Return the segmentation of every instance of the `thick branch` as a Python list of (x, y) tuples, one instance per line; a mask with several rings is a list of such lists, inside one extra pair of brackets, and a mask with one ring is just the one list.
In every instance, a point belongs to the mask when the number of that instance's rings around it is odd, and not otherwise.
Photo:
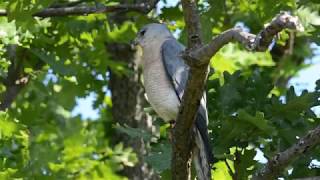
[(25, 80), (28, 80), (23, 78), (19, 80), (21, 65), (22, 64), (17, 62), (17, 56), (16, 52), (17, 46), (15, 45), (8, 45), (7, 49), (8, 59), (10, 60), (11, 64), (9, 67), (7, 77), (2, 79), (4, 86), (5, 84), (6, 90), (1, 94), (0, 95), (0, 111), (3, 111), (7, 109), (11, 104), (16, 96), (24, 85)]
[[(21, 84), (6, 86), (6, 88), (5, 93), (1, 94), (0, 111), (4, 111), (8, 108), (9, 108), (12, 103), (23, 87), (24, 87), (25, 83)], [(22, 79), (23, 82), (27, 81), (27, 77), (26, 79)]]
[(286, 150), (277, 154), (269, 160), (265, 167), (252, 178), (255, 180), (263, 180), (276, 179), (286, 166), (290, 163), (295, 160), (299, 157), (304, 154), (310, 149), (320, 143), (320, 126), (318, 126), (318, 127), (308, 133), (305, 137), (301, 138), (298, 142)]
[(235, 41), (240, 43), (245, 46), (248, 50), (255, 51), (265, 51), (268, 47), (272, 41), (275, 35), (276, 35), (281, 31), (286, 28), (296, 30), (303, 31), (303, 28), (299, 22), (297, 17), (292, 16), (285, 12), (282, 12), (272, 20), (270, 24), (269, 24), (257, 35), (246, 32), (239, 28), (230, 29), (222, 33), (213, 39), (210, 43), (205, 45), (200, 48), (193, 51), (187, 52), (186, 56), (192, 59), (198, 60), (191, 63), (196, 63), (199, 65), (208, 63), (213, 56), (225, 45), (230, 42)]
[[(7, 50), (8, 59), (10, 60), (11, 64), (9, 67), (7, 77), (3, 78), (1, 78), (1, 82), (5, 87), (6, 88), (4, 92), (0, 94), (0, 111), (4, 111), (11, 106), (12, 103), (22, 89), (22, 88), (26, 86), (29, 81), (29, 75), (24, 73), (23, 70), (23, 63), (24, 57), (19, 57), (18, 59), (17, 50), (18, 46), (16, 45), (8, 45)], [(35, 70), (40, 70), (43, 66), (45, 64), (41, 61), (36, 64), (33, 68)]]
[[(208, 72), (208, 64), (203, 66), (194, 68), (193, 66), (190, 66), (190, 74), (180, 108), (175, 127), (173, 131), (173, 138), (172, 175), (173, 179), (179, 180), (182, 179), (186, 180), (191, 178), (191, 160), (192, 148), (194, 144), (193, 137), (193, 131), (192, 131), (196, 113), (199, 106)], [(183, 0), (181, 1), (184, 13), (184, 19), (185, 19), (188, 36), (188, 50), (195, 49), (201, 47), (202, 43), (201, 38), (201, 31), (199, 14), (197, 12), (197, 6), (195, 0)]]
[(197, 9), (196, 0), (182, 0), (181, 3), (183, 8), (184, 18), (185, 20), (188, 37), (188, 49), (192, 49), (197, 47), (201, 45), (202, 44), (201, 33), (201, 27), (199, 13), (198, 15)]
[[(54, 8), (47, 8), (39, 12), (34, 14), (33, 16), (42, 17), (54, 17), (65, 16), (80, 15), (84, 15), (102, 13), (106, 13), (118, 11), (132, 11), (145, 13), (148, 12), (155, 7), (155, 6), (159, 0), (151, 0), (146, 3), (132, 4), (122, 4), (107, 6), (102, 5), (98, 7), (94, 6), (91, 7), (87, 6), (62, 7)], [(6, 16), (9, 14), (4, 10), (0, 10), (0, 16)]]

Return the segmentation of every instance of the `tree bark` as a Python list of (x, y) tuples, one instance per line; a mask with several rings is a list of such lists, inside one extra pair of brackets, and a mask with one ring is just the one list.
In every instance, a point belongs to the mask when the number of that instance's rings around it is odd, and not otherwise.
[(308, 132), (307, 135), (300, 139), (297, 143), (293, 144), (290, 148), (287, 149), (282, 152), (278, 153), (270, 159), (266, 165), (256, 174), (254, 175), (252, 179), (255, 180), (265, 180), (276, 179), (285, 168), (286, 167), (292, 162), (301, 156), (320, 143), (320, 126), (319, 126), (314, 129)]
[[(152, 131), (152, 118), (145, 113), (144, 114), (143, 108), (145, 104), (144, 94), (144, 90), (140, 82), (141, 75), (138, 68), (137, 62), (138, 60), (134, 58), (134, 53), (131, 49), (129, 45), (125, 44), (108, 44), (107, 48), (109, 52), (113, 52), (115, 58), (127, 63), (128, 64), (127, 68), (128, 68), (133, 72), (128, 75), (120, 75), (115, 72), (110, 71), (110, 87), (112, 95), (112, 112), (113, 120), (117, 122), (122, 125), (126, 124), (131, 127), (143, 129), (148, 131)], [(116, 142), (124, 142), (125, 146), (132, 147), (138, 157), (139, 161), (134, 167), (125, 167), (124, 173), (128, 178), (133, 180), (152, 179), (158, 179), (158, 177), (147, 165), (144, 160), (144, 156), (146, 155), (148, 147), (148, 142), (144, 142), (142, 138), (138, 139), (132, 139), (127, 136), (128, 135), (117, 133), (116, 138)]]
[[(173, 130), (172, 147), (172, 158), (171, 163), (172, 169), (171, 171), (172, 175), (172, 179), (179, 180), (186, 180), (191, 179), (191, 174), (192, 150), (194, 146), (194, 141), (193, 137), (194, 135), (192, 131), (194, 123), (197, 110), (200, 104), (200, 100), (202, 97), (205, 83), (208, 73), (208, 63), (195, 67), (190, 65), (190, 72), (189, 77), (185, 91), (177, 118), (175, 126)], [(188, 36), (188, 44), (187, 51), (193, 50), (202, 46), (201, 31), (200, 18), (197, 12), (197, 6), (195, 0), (181, 0), (184, 16), (186, 23), (187, 32)], [(188, 62), (192, 62), (192, 60), (187, 57), (186, 60)]]
[(23, 75), (22, 70), (22, 59), (18, 59), (17, 52), (17, 45), (8, 45), (7, 48), (7, 56), (11, 63), (9, 67), (7, 77), (2, 79), (1, 83), (6, 87), (6, 90), (2, 93), (0, 95), (0, 111), (4, 111), (11, 106), (12, 103), (21, 90), (28, 82), (28, 77), (27, 75)]
[[(121, 3), (117, 5), (105, 6), (101, 4), (99, 7), (93, 6), (89, 6), (83, 5), (79, 6), (75, 3), (74, 6), (66, 5), (66, 7), (57, 6), (55, 7), (51, 7), (44, 9), (41, 11), (34, 14), (33, 15), (33, 16), (46, 18), (44, 17), (52, 17), (73, 16), (78, 16), (92, 14), (104, 13), (117, 12), (123, 11), (127, 12), (131, 11), (143, 13), (146, 13), (153, 9), (158, 0), (152, 0), (141, 3), (133, 4), (123, 4)], [(4, 9), (0, 9), (0, 16), (7, 16), (8, 12)]]

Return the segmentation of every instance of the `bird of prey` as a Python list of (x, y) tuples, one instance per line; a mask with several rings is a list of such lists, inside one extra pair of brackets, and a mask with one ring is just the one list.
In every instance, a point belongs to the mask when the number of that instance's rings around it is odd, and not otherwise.
[[(177, 41), (169, 30), (165, 24), (152, 23), (145, 26), (139, 31), (134, 42), (142, 47), (142, 62), (144, 85), (148, 101), (159, 116), (167, 122), (173, 121), (176, 119), (188, 77), (189, 72), (189, 68), (182, 58), (181, 55), (185, 48)], [(204, 94), (196, 116), (194, 129), (195, 135), (195, 142), (196, 146), (193, 151), (193, 157), (198, 179), (203, 180), (211, 179), (211, 165), (213, 162), (213, 157), (209, 141), (208, 128), (207, 130), (208, 119), (205, 93)]]

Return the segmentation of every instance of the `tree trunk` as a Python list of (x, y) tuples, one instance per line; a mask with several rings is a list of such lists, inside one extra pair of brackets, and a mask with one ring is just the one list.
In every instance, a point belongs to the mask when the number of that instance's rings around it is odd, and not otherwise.
[[(110, 87), (112, 95), (112, 112), (113, 120), (121, 124), (126, 124), (131, 127), (143, 129), (149, 131), (152, 129), (152, 118), (145, 113), (144, 114), (143, 108), (145, 103), (144, 94), (144, 90), (140, 82), (141, 73), (139, 71), (137, 63), (138, 60), (134, 58), (134, 52), (128, 44), (114, 44), (107, 44), (108, 52), (112, 52), (115, 59), (120, 60), (127, 63), (129, 69), (133, 72), (128, 75), (120, 75), (114, 72), (110, 71)], [(144, 157), (147, 151), (148, 147), (148, 142), (145, 142), (141, 139), (132, 139), (125, 134), (116, 134), (116, 141), (119, 142), (119, 141), (124, 142), (125, 146), (132, 147), (137, 154), (139, 161), (133, 168), (126, 167), (123, 173), (131, 180), (156, 179), (160, 179), (154, 173), (147, 165), (144, 161)]]

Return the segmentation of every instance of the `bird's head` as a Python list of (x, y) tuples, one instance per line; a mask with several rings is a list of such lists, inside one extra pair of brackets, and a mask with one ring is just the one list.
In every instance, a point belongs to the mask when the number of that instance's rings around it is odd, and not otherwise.
[(156, 43), (160, 43), (167, 39), (172, 37), (172, 35), (171, 33), (165, 24), (156, 23), (152, 23), (152, 24), (145, 25), (137, 34), (137, 36), (134, 41), (135, 46), (136, 45), (140, 45), (143, 48), (149, 45), (154, 42)]

